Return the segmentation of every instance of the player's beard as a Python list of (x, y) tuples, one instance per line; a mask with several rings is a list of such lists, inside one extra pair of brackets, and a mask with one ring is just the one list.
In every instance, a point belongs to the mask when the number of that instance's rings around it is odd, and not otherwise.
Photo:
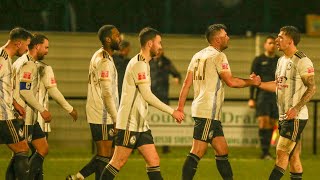
[(44, 59), (44, 55), (38, 55), (37, 59), (38, 57), (37, 61), (38, 60), (40, 61)]
[(150, 50), (150, 55), (152, 58), (158, 55), (159, 53), (159, 48), (157, 51), (153, 46)]
[(120, 50), (120, 46), (118, 45), (121, 44), (117, 42), (113, 40), (112, 39), (110, 46), (112, 50)]

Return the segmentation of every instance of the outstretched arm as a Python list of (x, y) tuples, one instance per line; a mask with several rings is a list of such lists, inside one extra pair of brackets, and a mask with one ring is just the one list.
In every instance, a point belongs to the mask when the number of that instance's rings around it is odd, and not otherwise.
[(159, 100), (152, 92), (149, 85), (147, 83), (143, 83), (138, 85), (138, 88), (142, 96), (147, 103), (151, 105), (160, 110), (169, 114), (173, 117), (179, 122), (181, 122), (184, 118), (184, 114), (181, 112), (177, 111), (173, 109), (169, 106)]
[(260, 76), (256, 76), (250, 79), (245, 79), (234, 77), (233, 77), (231, 72), (229, 71), (222, 71), (219, 75), (222, 80), (226, 83), (226, 85), (232, 88), (241, 88), (251, 86), (258, 86), (262, 83), (261, 82)]
[(180, 92), (178, 106), (177, 110), (183, 112), (184, 110), (185, 103), (191, 86), (192, 86), (193, 80), (193, 73), (194, 72), (190, 71), (186, 74), (186, 77), (183, 84), (182, 88)]
[(62, 94), (56, 86), (49, 88), (48, 91), (49, 95), (64, 109), (71, 115), (74, 121), (76, 121), (78, 117), (77, 114), (76, 110), (68, 103)]

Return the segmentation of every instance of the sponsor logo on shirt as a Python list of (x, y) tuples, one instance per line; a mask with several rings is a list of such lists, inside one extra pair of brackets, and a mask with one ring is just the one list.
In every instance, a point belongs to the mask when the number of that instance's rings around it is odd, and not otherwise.
[(24, 72), (23, 78), (26, 79), (31, 79), (31, 72)]
[(277, 82), (277, 87), (280, 91), (281, 90), (285, 88), (288, 88), (288, 85), (286, 83), (287, 77), (283, 76), (279, 77), (277, 77), (276, 84)]
[(55, 78), (51, 78), (51, 84), (56, 84), (56, 82)]
[(101, 73), (101, 77), (104, 78), (108, 78), (109, 76), (109, 71), (102, 71)]
[(313, 67), (309, 67), (307, 70), (308, 73), (313, 73), (314, 72), (314, 68)]
[(229, 69), (229, 67), (228, 63), (222, 63), (222, 69)]
[(138, 74), (138, 80), (142, 80), (146, 79), (146, 77), (145, 72), (141, 72), (139, 73)]

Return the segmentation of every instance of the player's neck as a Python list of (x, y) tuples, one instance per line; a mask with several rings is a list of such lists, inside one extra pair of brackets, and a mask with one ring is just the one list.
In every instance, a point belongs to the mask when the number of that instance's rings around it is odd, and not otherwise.
[(265, 51), (265, 53), (264, 53), (266, 57), (270, 57), (271, 58), (275, 57), (275, 52), (271, 52)]
[(299, 50), (295, 47), (291, 47), (293, 48), (289, 48), (283, 51), (285, 56), (288, 58), (290, 58)]
[(107, 52), (108, 52), (109, 55), (112, 56), (114, 51), (109, 47), (103, 47), (103, 49)]
[(32, 50), (29, 50), (28, 54), (32, 57), (32, 61), (37, 61), (38, 60), (37, 55), (37, 53), (35, 49), (30, 49)]
[(10, 58), (11, 59), (17, 54), (17, 50), (13, 42), (9, 40), (8, 41), (4, 46), (3, 46), (5, 50)]
[(149, 63), (149, 62), (152, 58), (151, 59), (150, 51), (144, 50), (146, 49), (141, 49), (140, 53), (138, 53), (144, 57), (145, 61)]

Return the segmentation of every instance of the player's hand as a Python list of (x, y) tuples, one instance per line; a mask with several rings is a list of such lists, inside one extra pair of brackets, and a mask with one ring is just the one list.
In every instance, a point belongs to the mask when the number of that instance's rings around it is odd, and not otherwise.
[(112, 124), (114, 125), (113, 129), (114, 133), (115, 136), (118, 132), (118, 129), (116, 129), (116, 123)]
[(25, 109), (19, 104), (14, 100), (13, 103), (14, 109), (18, 112), (19, 116), (16, 118), (20, 119), (24, 119), (26, 115)]
[(176, 110), (175, 109), (172, 115), (172, 118), (173, 116), (178, 124), (179, 122), (179, 124), (183, 121), (184, 117), (184, 113), (180, 111)]
[(69, 116), (72, 116), (74, 123), (78, 118), (78, 114), (76, 110), (74, 109), (73, 108), (72, 112), (68, 113), (71, 115)]
[(298, 110), (295, 108), (293, 107), (289, 109), (286, 113), (285, 119), (288, 120), (290, 120), (295, 119), (298, 113)]
[(255, 101), (253, 99), (249, 99), (248, 104), (248, 105), (250, 108), (254, 108), (255, 106)]
[(45, 122), (48, 123), (51, 121), (52, 117), (50, 112), (46, 110), (44, 110), (44, 111), (40, 113)]
[(258, 76), (253, 72), (250, 76), (250, 78), (253, 82), (253, 86), (256, 86), (257, 87), (261, 85), (261, 78), (258, 74)]

